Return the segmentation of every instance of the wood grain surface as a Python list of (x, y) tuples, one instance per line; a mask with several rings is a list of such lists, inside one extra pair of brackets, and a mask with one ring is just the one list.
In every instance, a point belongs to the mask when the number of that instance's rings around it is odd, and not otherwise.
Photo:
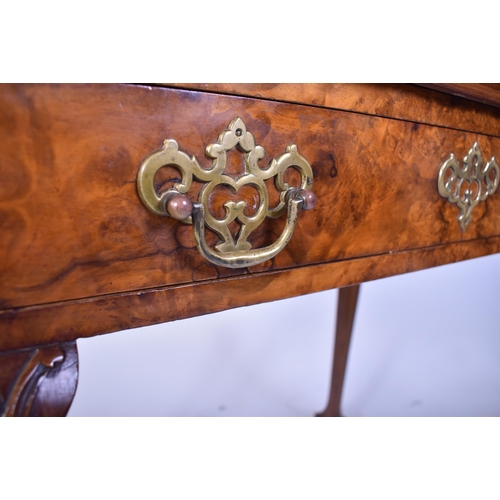
[(471, 83), (467, 84), (451, 83), (443, 83), (441, 84), (420, 84), (420, 85), (446, 93), (466, 98), (466, 99), (475, 101), (497, 107), (500, 107), (500, 83)]
[(500, 136), (500, 109), (457, 97), (462, 96), (484, 103), (500, 105), (499, 89), (469, 84), (437, 84), (427, 86), (440, 91), (438, 92), (410, 84), (335, 84), (323, 83), (301, 84), (239, 84), (192, 83), (188, 84), (163, 84), (181, 88), (194, 89), (268, 99), (274, 99), (279, 101), (305, 104), (412, 121), (424, 124), (443, 126), (474, 132)]
[[(0, 308), (7, 309), (79, 299), (306, 266), (317, 270), (319, 264), (395, 252), (500, 235), (500, 197), (498, 193), (476, 208), (469, 228), (462, 234), (457, 220), (458, 210), (437, 194), (436, 179), (440, 163), (453, 151), (460, 159), (477, 139), (486, 159), (500, 154), (500, 138), (323, 108), (196, 92), (126, 85), (1, 85), (0, 90), (0, 170), (3, 181), (0, 185)], [(270, 262), (248, 269), (232, 270), (208, 264), (195, 247), (192, 228), (174, 220), (153, 215), (140, 202), (136, 187), (137, 169), (146, 156), (160, 148), (165, 138), (176, 138), (181, 150), (196, 157), (204, 167), (211, 164), (204, 156), (205, 146), (213, 142), (235, 116), (240, 116), (267, 154), (261, 163), (264, 167), (292, 142), (313, 166), (315, 179), (313, 189), (319, 199), (315, 210), (301, 213), (289, 246)], [(284, 220), (268, 220), (252, 235), (254, 247), (271, 244), (283, 230)], [(45, 334), (36, 328), (44, 342), (51, 338), (74, 338), (83, 320), (76, 320), (68, 331), (55, 335), (50, 327)], [(7, 332), (13, 327), (7, 326), (0, 335), (2, 346), (10, 345)], [(314, 291), (307, 280), (292, 293)], [(363, 271), (345, 281), (363, 281)], [(35, 337), (32, 331), (26, 331), (23, 343)], [(180, 306), (172, 317), (186, 317)], [(481, 256), (488, 245), (477, 244)], [(332, 279), (328, 286), (345, 286)], [(172, 179), (167, 174), (159, 184)], [(16, 317), (15, 311), (1, 317)], [(273, 300), (276, 295), (261, 300)]]
[(121, 330), (182, 319), (207, 314), (237, 307), (262, 303), (351, 285), (394, 275), (401, 274), (500, 252), (500, 236), (423, 249), (382, 255), (280, 271), (265, 272), (237, 277), (93, 298), (11, 310), (0, 311), (0, 323), (2, 330), (0, 337), (0, 351), (40, 344), (66, 341)]

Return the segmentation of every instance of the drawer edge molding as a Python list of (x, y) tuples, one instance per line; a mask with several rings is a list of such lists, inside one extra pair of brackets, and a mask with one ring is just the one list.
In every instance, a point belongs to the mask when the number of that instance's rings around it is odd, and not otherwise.
[(0, 351), (73, 340), (133, 328), (193, 317), (239, 307), (268, 302), (351, 285), (488, 255), (500, 252), (500, 235), (478, 240), (471, 240), (428, 248), (404, 251), (286, 270), (242, 275), (220, 280), (213, 280), (169, 287), (159, 288), (72, 301), (0, 311)]
[(376, 84), (372, 83), (352, 84), (317, 83), (313, 84), (261, 84), (165, 83), (156, 85), (163, 88), (173, 88), (253, 98), (327, 108), (387, 118), (407, 121), (434, 126), (448, 127), (453, 129), (489, 135), (499, 137), (500, 108), (452, 95), (417, 84)]

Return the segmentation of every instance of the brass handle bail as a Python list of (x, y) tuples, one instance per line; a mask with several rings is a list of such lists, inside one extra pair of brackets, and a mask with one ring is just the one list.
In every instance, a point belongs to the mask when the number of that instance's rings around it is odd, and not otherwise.
[[(305, 158), (299, 154), (296, 145), (289, 145), (281, 156), (273, 160), (266, 169), (262, 169), (256, 164), (265, 154), (264, 148), (255, 144), (254, 138), (240, 118), (235, 118), (219, 137), (218, 142), (207, 146), (206, 153), (213, 160), (212, 169), (203, 169), (194, 157), (189, 157), (179, 150), (176, 140), (166, 140), (162, 149), (149, 156), (140, 167), (137, 181), (139, 194), (146, 207), (157, 215), (168, 216), (193, 225), (195, 242), (200, 252), (210, 262), (223, 267), (238, 268), (256, 265), (272, 258), (284, 248), (293, 234), (299, 211), (313, 209), (317, 198), (311, 190), (313, 179), (312, 168)], [(245, 202), (225, 202), (226, 214), (223, 219), (216, 219), (208, 209), (209, 197), (215, 187), (222, 185), (232, 188), (235, 192), (247, 183), (257, 189), (261, 201), (255, 215), (248, 216), (244, 214)], [(276, 218), (287, 212), (287, 218), (285, 227), (279, 238), (272, 244), (263, 248), (253, 249), (247, 239), (251, 232), (258, 227), (266, 217)], [(156, 193), (153, 182), (156, 172), (165, 165), (173, 166), (182, 173), (182, 180), (160, 196)], [(225, 173), (226, 153), (236, 147), (245, 155), (245, 174), (235, 179)], [(270, 209), (268, 192), (264, 180), (274, 178), (279, 194), (279, 201), (276, 207)], [(301, 173), (301, 188), (290, 187), (284, 180), (284, 173), (291, 166)], [(198, 201), (194, 202), (186, 195), (194, 178), (205, 183), (200, 192)], [(220, 236), (220, 242), (212, 249), (207, 243), (205, 237), (206, 227)], [(235, 240), (227, 225), (236, 220), (242, 226)]]

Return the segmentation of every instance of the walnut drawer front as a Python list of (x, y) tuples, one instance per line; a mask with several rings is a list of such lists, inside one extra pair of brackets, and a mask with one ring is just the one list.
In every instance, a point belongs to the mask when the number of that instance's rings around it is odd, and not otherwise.
[[(470, 226), (463, 233), (457, 221), (458, 210), (438, 194), (437, 177), (440, 165), (452, 152), (461, 159), (477, 140), (486, 160), (500, 153), (500, 138), (447, 128), (318, 107), (174, 89), (126, 85), (17, 85), (0, 87), (0, 173), (0, 218), (2, 241), (0, 248), (0, 309), (6, 309), (123, 292), (338, 261), (500, 235), (500, 195), (493, 195), (475, 208)], [(292, 238), (283, 251), (269, 262), (247, 269), (228, 269), (209, 264), (196, 249), (191, 226), (150, 213), (141, 202), (136, 187), (138, 168), (147, 156), (160, 148), (165, 138), (175, 139), (184, 153), (195, 156), (203, 167), (211, 164), (204, 155), (205, 147), (216, 141), (220, 132), (238, 115), (267, 154), (259, 163), (264, 167), (293, 143), (312, 166), (317, 204), (313, 211), (301, 212)], [(268, 219), (252, 236), (254, 245), (269, 244), (280, 235), (285, 221)], [(234, 152), (234, 169), (242, 156)], [(253, 199), (251, 194), (242, 193), (243, 200)]]

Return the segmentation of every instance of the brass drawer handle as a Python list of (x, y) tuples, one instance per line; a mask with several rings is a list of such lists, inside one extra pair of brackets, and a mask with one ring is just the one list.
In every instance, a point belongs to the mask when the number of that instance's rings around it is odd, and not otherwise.
[[(309, 163), (298, 151), (296, 145), (288, 145), (285, 152), (263, 169), (258, 166), (258, 161), (265, 156), (265, 149), (255, 143), (254, 136), (247, 130), (243, 121), (238, 117), (233, 119), (226, 130), (221, 133), (217, 142), (206, 147), (206, 155), (214, 161), (210, 169), (201, 168), (194, 156), (190, 157), (178, 149), (177, 141), (170, 139), (165, 140), (163, 148), (147, 157), (139, 169), (137, 181), (138, 190), (141, 200), (150, 211), (160, 216), (169, 216), (193, 225), (195, 242), (200, 252), (212, 263), (223, 267), (239, 268), (257, 265), (277, 255), (292, 237), (299, 211), (313, 209), (317, 200), (312, 190), (313, 172)], [(222, 185), (230, 188), (235, 192), (245, 185), (252, 185), (259, 193), (259, 205), (254, 215), (249, 216), (244, 213), (246, 202), (225, 201), (224, 205), (226, 213), (223, 219), (214, 218), (207, 206), (213, 189)], [(267, 217), (276, 218), (282, 216), (287, 210), (287, 221), (282, 234), (272, 245), (254, 250), (247, 238)], [(158, 195), (154, 186), (154, 178), (159, 169), (168, 165), (177, 168), (182, 174), (182, 179), (170, 189)], [(236, 147), (244, 156), (245, 173), (236, 179), (226, 174), (227, 153)], [(269, 195), (264, 180), (274, 178), (279, 194), (279, 201), (276, 207), (269, 208)], [(292, 187), (285, 182), (284, 173), (291, 166), (301, 173), (301, 183), (299, 188)], [(192, 202), (186, 195), (194, 178), (205, 183), (200, 191), (198, 202)], [(206, 226), (221, 238), (213, 249), (206, 243), (205, 234)], [(242, 226), (234, 239), (228, 226), (235, 220)]]
[(439, 194), (450, 202), (457, 205), (460, 211), (458, 219), (461, 228), (464, 232), (472, 219), (472, 210), (479, 202), (484, 200), (495, 192), (498, 186), (500, 177), (500, 170), (494, 156), (485, 166), (482, 153), (476, 141), (463, 160), (463, 168), (453, 153), (440, 166), (438, 177), (438, 188)]

